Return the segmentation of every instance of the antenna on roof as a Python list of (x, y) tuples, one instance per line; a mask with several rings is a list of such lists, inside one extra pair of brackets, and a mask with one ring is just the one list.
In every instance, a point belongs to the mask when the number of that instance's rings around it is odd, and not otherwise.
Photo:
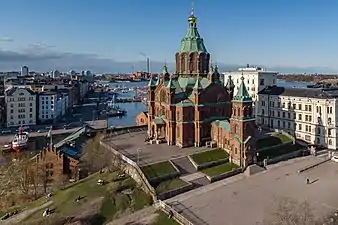
[(195, 8), (194, 0), (192, 0), (191, 3), (191, 16), (194, 16)]

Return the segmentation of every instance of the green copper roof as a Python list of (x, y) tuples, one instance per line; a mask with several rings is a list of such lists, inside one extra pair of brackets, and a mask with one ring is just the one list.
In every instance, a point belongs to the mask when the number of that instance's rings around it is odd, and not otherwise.
[(160, 79), (161, 81), (160, 75), (157, 76), (156, 86), (158, 86), (160, 83)]
[(188, 99), (186, 99), (176, 104), (176, 106), (185, 107), (190, 107), (194, 106), (194, 103)]
[(171, 77), (166, 86), (166, 87), (172, 89), (176, 88), (174, 82), (172, 78)]
[(225, 87), (230, 90), (235, 87), (235, 86), (231, 77), (232, 76), (229, 76)]
[(223, 128), (225, 131), (230, 131), (230, 124), (228, 120), (217, 120), (213, 122), (217, 125), (216, 126)]
[(237, 92), (236, 96), (234, 96), (233, 101), (244, 102), (252, 102), (252, 98), (249, 95), (247, 91), (246, 87), (244, 83), (244, 78), (242, 75), (241, 82), (241, 83)]
[(156, 87), (157, 86), (153, 78), (154, 77), (151, 77), (148, 84), (148, 87)]
[(165, 64), (163, 68), (163, 75), (166, 74), (168, 74), (168, 70), (166, 64)]
[(200, 81), (199, 77), (197, 77), (195, 84), (193, 88), (193, 89), (198, 90), (203, 89), (203, 87)]
[(188, 52), (186, 53), (195, 52), (207, 52), (207, 51), (202, 38), (201, 38), (199, 33), (197, 29), (197, 25), (196, 22), (197, 18), (192, 14), (189, 18), (188, 20), (189, 24), (189, 28), (187, 33), (183, 39), (181, 41), (181, 45), (179, 51), (179, 53)]

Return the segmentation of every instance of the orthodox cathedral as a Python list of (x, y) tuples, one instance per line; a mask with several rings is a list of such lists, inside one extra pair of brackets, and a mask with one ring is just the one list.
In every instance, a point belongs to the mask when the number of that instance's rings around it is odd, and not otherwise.
[(252, 100), (248, 93), (243, 80), (235, 96), (234, 91), (235, 86), (230, 76), (227, 81), (222, 82), (217, 66), (210, 65), (210, 56), (198, 31), (197, 26), (197, 20), (192, 9), (192, 13), (188, 19), (189, 27), (187, 32), (181, 41), (180, 50), (175, 54), (176, 64), (176, 72), (170, 75), (165, 64), (162, 74), (155, 81), (152, 77), (148, 85), (148, 137), (151, 143), (165, 143), (178, 146), (182, 148), (187, 147), (217, 146), (226, 150), (230, 155), (231, 160), (241, 166), (246, 166), (254, 162), (255, 155), (255, 141), (254, 137), (255, 125), (255, 118), (253, 117)]

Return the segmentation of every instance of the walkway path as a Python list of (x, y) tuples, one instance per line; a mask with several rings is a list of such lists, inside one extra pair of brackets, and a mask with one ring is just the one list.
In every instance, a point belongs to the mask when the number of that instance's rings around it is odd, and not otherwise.
[(1, 225), (12, 225), (19, 224), (22, 220), (31, 215), (41, 210), (50, 206), (54, 202), (50, 201), (43, 204), (42, 205), (35, 208), (23, 211), (16, 215), (6, 220), (1, 221)]
[(133, 224), (146, 225), (151, 224), (157, 219), (155, 218), (159, 215), (155, 212), (157, 211), (155, 207), (151, 206), (146, 208), (145, 208), (128, 215), (122, 217), (111, 222), (107, 223), (107, 225), (122, 225)]
[(184, 157), (177, 158), (172, 160), (172, 161), (177, 167), (180, 171), (182, 175), (187, 174), (192, 174), (197, 172), (196, 168), (193, 165), (189, 159), (188, 156), (184, 156)]

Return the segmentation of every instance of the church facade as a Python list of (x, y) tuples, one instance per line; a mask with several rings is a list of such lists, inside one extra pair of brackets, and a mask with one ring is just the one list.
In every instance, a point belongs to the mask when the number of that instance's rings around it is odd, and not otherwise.
[(186, 147), (217, 146), (222, 148), (229, 152), (231, 160), (241, 166), (246, 166), (253, 163), (255, 155), (255, 142), (254, 138), (255, 120), (252, 113), (252, 100), (246, 89), (243, 79), (236, 96), (233, 95), (235, 86), (230, 76), (225, 85), (221, 79), (218, 70), (217, 65), (212, 66), (210, 62), (210, 56), (198, 31), (197, 26), (197, 19), (192, 11), (188, 20), (189, 26), (187, 34), (183, 37), (179, 51), (175, 54), (176, 64), (176, 71), (170, 75), (165, 64), (162, 74), (158, 76), (157, 80), (151, 78), (148, 85), (148, 137), (151, 142), (164, 143), (178, 146), (182, 148)]

